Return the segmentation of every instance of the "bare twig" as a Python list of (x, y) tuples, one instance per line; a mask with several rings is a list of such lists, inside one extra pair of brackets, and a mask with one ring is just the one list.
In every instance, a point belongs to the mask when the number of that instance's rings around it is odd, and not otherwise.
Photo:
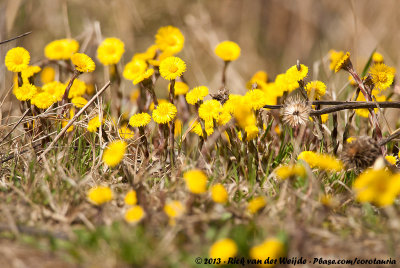
[(16, 124), (14, 126), (7, 134), (0, 142), (0, 144), (11, 134), (22, 121), (28, 113), (30, 110), (30, 108), (28, 108), (23, 114)]
[(6, 40), (0, 42), (0, 45), (4, 44), (9, 42), (23, 37), (28, 35), (32, 33), (32, 31), (28, 31), (30, 32), (27, 32), (23, 34), (17, 36), (13, 38)]

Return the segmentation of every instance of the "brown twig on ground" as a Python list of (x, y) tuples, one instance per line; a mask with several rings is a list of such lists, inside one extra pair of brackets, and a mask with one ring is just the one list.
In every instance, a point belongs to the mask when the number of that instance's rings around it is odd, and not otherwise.
[(54, 145), (68, 129), (77, 119), (99, 96), (111, 85), (111, 82), (109, 80), (103, 87), (103, 88), (98, 91), (79, 112), (75, 115), (61, 131), (50, 144), (44, 152), (38, 157), (38, 161), (44, 157), (51, 149)]

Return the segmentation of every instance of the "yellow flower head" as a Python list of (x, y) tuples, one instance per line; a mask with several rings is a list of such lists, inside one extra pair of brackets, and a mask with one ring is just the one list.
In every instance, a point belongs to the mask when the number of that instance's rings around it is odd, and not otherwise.
[(157, 33), (155, 36), (155, 42), (158, 48), (162, 51), (167, 51), (172, 54), (175, 54), (181, 51), (184, 45), (184, 37), (180, 30), (178, 28), (171, 26), (166, 26), (158, 29)]
[[(285, 254), (285, 250), (284, 245), (281, 241), (276, 238), (271, 238), (266, 240), (262, 243), (251, 248), (249, 254), (251, 258), (256, 259), (265, 260), (269, 258), (270, 259), (279, 259), (279, 258), (284, 256)], [(276, 265), (274, 264), (264, 264), (264, 263), (259, 266), (264, 267), (272, 267)]]
[[(83, 81), (79, 79), (75, 79), (69, 91), (68, 98), (80, 97), (81, 96), (85, 94), (87, 86), (86, 85)], [(69, 82), (69, 80), (65, 85), (64, 89), (68, 86)]]
[[(198, 121), (191, 121), (189, 124), (191, 130), (190, 131), (196, 134), (201, 137), (203, 137), (203, 131), (201, 125)], [(211, 121), (206, 121), (205, 123), (205, 127), (206, 135), (209, 136), (214, 132), (213, 126), (213, 122)]]
[(372, 66), (369, 73), (372, 77), (372, 81), (377, 89), (383, 90), (389, 87), (393, 82), (395, 73), (395, 69), (386, 65), (382, 63), (379, 63)]
[(189, 191), (195, 194), (201, 194), (205, 192), (206, 192), (207, 181), (208, 179), (204, 172), (200, 170), (196, 169), (195, 169), (185, 172), (183, 176), (186, 183), (186, 187), (187, 187)]
[(17, 47), (10, 49), (7, 53), (5, 57), (5, 64), (8, 70), (12, 72), (20, 72), (28, 67), (30, 60), (30, 55), (28, 51), (25, 48), (21, 47)]
[[(180, 95), (184, 95), (188, 92), (189, 88), (189, 86), (185, 83), (180, 81), (176, 81), (178, 82), (175, 82), (174, 91), (175, 96)], [(168, 91), (170, 91), (170, 85), (171, 85), (169, 82), (168, 87)]]
[(186, 70), (186, 66), (185, 62), (181, 59), (180, 58), (171, 56), (161, 61), (159, 68), (160, 74), (164, 79), (169, 80), (173, 80), (182, 75)]
[(386, 157), (385, 155), (385, 160), (389, 162), (390, 164), (395, 166), (397, 161), (396, 157), (392, 155), (387, 155)]
[(132, 139), (134, 136), (134, 131), (133, 131), (126, 125), (122, 126), (118, 129), (118, 131), (120, 138), (125, 139)]
[(88, 102), (85, 98), (78, 96), (80, 97), (75, 97), (71, 99), (71, 102), (75, 107), (80, 108), (84, 107)]
[(154, 121), (159, 124), (164, 124), (169, 122), (173, 120), (175, 117), (177, 113), (177, 109), (175, 105), (171, 103), (167, 102), (169, 103), (162, 103), (160, 104), (153, 110), (152, 115)]
[(140, 222), (145, 216), (145, 213), (142, 207), (138, 205), (135, 205), (126, 211), (124, 217), (127, 222), (132, 224)]
[[(384, 95), (378, 96), (379, 92), (379, 91), (374, 89), (373, 91), (372, 89), (372, 95), (375, 96), (376, 100), (377, 101), (379, 102), (386, 101), (386, 96)], [(369, 110), (367, 109), (356, 109), (355, 112), (358, 115), (362, 117), (367, 118), (369, 117)], [(363, 94), (360, 93), (357, 98), (356, 101), (366, 101), (366, 100)], [(374, 108), (375, 113), (378, 113), (379, 109), (378, 108)]]
[(176, 200), (172, 201), (170, 201), (166, 203), (164, 207), (164, 211), (167, 215), (169, 218), (173, 219), (180, 218), (185, 212), (185, 208), (181, 202)]
[(234, 42), (230, 41), (223, 41), (216, 46), (215, 50), (215, 54), (220, 58), (225, 61), (233, 61), (237, 59), (240, 56), (241, 50), (238, 44)]
[(101, 205), (112, 200), (113, 198), (113, 193), (111, 189), (109, 187), (105, 186), (98, 186), (91, 188), (87, 193), (87, 197), (90, 202), (96, 205)]
[(87, 129), (90, 132), (96, 132), (99, 127), (104, 123), (105, 119), (103, 117), (102, 124), (100, 121), (99, 116), (97, 116), (93, 118), (88, 122)]
[(133, 81), (134, 86), (135, 85), (145, 80), (150, 78), (154, 73), (154, 69), (150, 68), (143, 72), (136, 75)]
[(44, 84), (49, 83), (54, 81), (55, 77), (55, 69), (49, 66), (46, 67), (42, 69), (44, 70), (41, 71), (41, 75), (40, 75), (42, 83)]
[[(169, 103), (169, 101), (165, 99), (158, 99), (158, 105), (162, 104), (163, 103)], [(155, 107), (154, 102), (152, 102), (149, 107), (149, 111), (153, 111)]]
[(130, 205), (136, 205), (137, 201), (137, 195), (135, 190), (130, 190), (125, 196), (124, 200), (125, 204)]
[(221, 184), (220, 183), (213, 185), (211, 188), (211, 196), (213, 201), (217, 203), (225, 204), (228, 200), (228, 193), (224, 186)]
[(296, 82), (297, 82), (304, 79), (307, 76), (308, 72), (308, 67), (302, 64), (300, 64), (300, 71), (297, 67), (297, 65), (295, 65), (289, 68), (285, 73), (287, 81)]
[(375, 64), (378, 63), (382, 63), (384, 62), (384, 58), (383, 55), (377, 52), (374, 52), (372, 56), (372, 59)]
[(309, 151), (304, 151), (298, 155), (298, 160), (302, 160), (306, 162), (311, 168), (317, 168), (319, 169), (328, 171), (339, 172), (343, 170), (343, 163), (339, 160), (332, 156), (327, 154), (322, 154)]
[(43, 85), (42, 90), (42, 91), (46, 92), (52, 96), (55, 101), (61, 101), (63, 97), (66, 87), (65, 85), (58, 81), (52, 81), (54, 82), (47, 83)]
[(313, 97), (315, 99), (319, 99), (326, 94), (326, 86), (323, 82), (319, 81), (312, 81), (306, 84), (305, 88), (309, 97)]
[(350, 54), (349, 52), (345, 52), (347, 53), (341, 57), (337, 62), (337, 63), (335, 67), (335, 73), (336, 73), (342, 69), (344, 69), (348, 68), (349, 64), (351, 63), (350, 60)]
[(213, 100), (208, 100), (201, 104), (198, 110), (199, 116), (199, 117), (205, 121), (212, 121), (213, 119), (218, 120), (220, 112), (222, 111), (222, 106), (218, 100), (212, 99)]
[(255, 90), (250, 90), (246, 92), (245, 97), (247, 101), (253, 110), (257, 110), (265, 106), (266, 105), (272, 105), (276, 104), (276, 97), (272, 96), (273, 95), (268, 95), (263, 91), (259, 89), (253, 89)]
[(259, 130), (257, 126), (255, 125), (249, 125), (245, 127), (246, 137), (246, 141), (249, 141), (254, 139), (258, 136), (259, 132)]
[[(72, 107), (69, 112), (70, 116), (69, 115), (69, 119), (72, 119), (74, 117), (75, 113), (75, 109)], [(66, 127), (69, 122), (69, 120), (65, 119), (63, 120), (62, 121), (62, 128)], [(74, 127), (72, 124), (67, 130), (67, 132), (72, 132), (74, 128)], [(66, 119), (66, 116), (65, 117)]]
[(259, 196), (252, 199), (248, 202), (247, 210), (252, 214), (256, 214), (259, 210), (265, 207), (266, 203), (266, 201), (264, 197)]
[(99, 46), (97, 50), (97, 57), (102, 64), (104, 65), (108, 65), (117, 64), (120, 60), (125, 50), (124, 49), (124, 44), (120, 39), (112, 37), (113, 38), (106, 38)]
[(129, 122), (129, 124), (133, 127), (143, 127), (149, 124), (151, 120), (151, 116), (149, 114), (145, 113), (138, 113), (130, 117)]
[(32, 104), (41, 109), (46, 109), (56, 102), (56, 100), (53, 95), (52, 95), (45, 91), (41, 91), (43, 92), (38, 93), (32, 97), (31, 102)]
[(286, 165), (278, 167), (275, 171), (275, 173), (279, 179), (284, 180), (291, 177), (296, 176), (303, 177), (306, 175), (306, 171), (303, 165), (299, 164), (295, 164), (297, 165)]
[(38, 66), (28, 66), (28, 67), (21, 71), (21, 76), (24, 82), (28, 82), (28, 78), (32, 77), (33, 76), (41, 71), (41, 68)]
[(198, 102), (203, 100), (205, 96), (207, 96), (209, 92), (208, 88), (204, 86), (198, 86), (189, 91), (186, 95), (186, 100), (189, 104), (194, 105)]
[(118, 165), (122, 160), (126, 152), (127, 147), (127, 143), (125, 141), (121, 140), (118, 140), (111, 142), (108, 146), (104, 151), (103, 156), (103, 161), (106, 165), (110, 167), (114, 167)]
[(133, 60), (126, 64), (123, 71), (123, 77), (128, 80), (132, 80), (132, 81), (140, 74), (146, 71), (148, 65), (147, 64), (144, 60), (140, 59), (133, 59)]
[(238, 249), (236, 243), (232, 239), (226, 238), (225, 239), (221, 239), (217, 241), (210, 247), (209, 252), (209, 257), (214, 259), (221, 259), (221, 263), (225, 263), (231, 258), (235, 257), (237, 253)]
[(76, 53), (77, 52), (79, 48), (79, 44), (76, 40), (72, 39), (59, 39), (61, 40), (57, 40), (53, 41), (46, 45), (45, 50), (44, 48), (44, 53), (47, 58), (51, 60), (67, 60), (71, 58), (72, 54)]
[(227, 109), (223, 106), (222, 110), (219, 116), (217, 121), (218, 125), (222, 126), (223, 125), (227, 124), (231, 119), (232, 117), (228, 110), (229, 109)]
[(25, 83), (20, 87), (15, 87), (13, 90), (13, 92), (16, 97), (19, 101), (26, 101), (32, 99), (37, 93), (37, 87), (29, 83)]
[(81, 53), (75, 53), (71, 56), (71, 60), (74, 65), (79, 72), (93, 72), (95, 69), (95, 64), (91, 58), (85, 54)]
[(248, 126), (252, 125), (256, 125), (256, 118), (252, 109), (252, 108), (251, 104), (247, 102), (247, 98), (241, 96), (238, 98), (233, 98), (231, 103), (230, 100), (227, 101), (228, 105), (232, 105), (233, 111), (233, 115), (236, 121), (240, 128), (244, 129)]
[(330, 56), (330, 64), (329, 68), (334, 71), (337, 64), (345, 54), (343, 51), (330, 50), (329, 52)]
[(354, 182), (353, 187), (356, 193), (356, 199), (360, 202), (371, 202), (381, 207), (392, 205), (397, 196), (400, 194), (400, 174), (393, 174), (386, 169), (368, 169), (361, 174)]

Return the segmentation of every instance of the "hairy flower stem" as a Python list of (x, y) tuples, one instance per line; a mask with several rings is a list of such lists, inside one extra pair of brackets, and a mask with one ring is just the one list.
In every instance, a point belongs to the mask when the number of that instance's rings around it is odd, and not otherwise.
[(230, 62), (231, 61), (225, 61), (224, 64), (222, 75), (222, 88), (225, 87), (226, 81), (226, 71), (228, 66)]
[(141, 138), (142, 144), (142, 149), (143, 147), (145, 157), (147, 158), (149, 157), (148, 144), (147, 139), (145, 133), (144, 127), (139, 127), (139, 133)]
[(74, 72), (68, 84), (66, 89), (65, 90), (62, 100), (61, 107), (63, 105), (64, 107), (61, 113), (61, 116), (66, 112), (67, 106), (64, 106), (65, 105), (67, 103), (68, 99), (69, 92), (71, 87), (72, 87), (74, 80), (82, 73), (77, 70), (74, 70)]
[[(123, 95), (121, 89), (120, 85), (121, 83), (121, 79), (117, 64), (115, 64), (111, 66), (109, 70), (111, 77), (111, 81), (112, 83), (115, 82), (117, 90), (116, 89), (117, 99), (116, 106), (117, 114), (118, 118), (119, 118), (122, 112), (121, 108), (122, 108)], [(113, 72), (112, 70), (113, 68)]]
[[(170, 160), (172, 165), (173, 165), (175, 158), (174, 160), (175, 155), (174, 150), (174, 144), (175, 122), (176, 121), (172, 120), (171, 119), (169, 132), (170, 146)], [(169, 101), (173, 104), (175, 105), (174, 101), (175, 97), (175, 79), (174, 79), (172, 80), (171, 81), (169, 95)]]

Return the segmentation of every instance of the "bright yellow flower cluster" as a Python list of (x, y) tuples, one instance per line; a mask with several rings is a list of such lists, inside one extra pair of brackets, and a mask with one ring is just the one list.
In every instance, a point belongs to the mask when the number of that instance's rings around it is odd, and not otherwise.
[(298, 160), (302, 160), (306, 162), (311, 168), (317, 168), (323, 170), (330, 171), (339, 172), (343, 170), (343, 163), (339, 160), (332, 156), (327, 154), (316, 153), (311, 151), (304, 151), (299, 154), (298, 159)]
[(54, 82), (47, 83), (43, 85), (42, 90), (42, 91), (46, 92), (52, 96), (54, 102), (59, 101), (61, 101), (65, 92), (66, 86), (60, 82), (58, 81), (52, 81)]
[(228, 200), (228, 193), (224, 186), (222, 184), (218, 183), (211, 187), (211, 196), (213, 201), (217, 203), (225, 204)]
[(294, 164), (296, 165), (285, 165), (278, 167), (275, 171), (275, 173), (279, 179), (284, 180), (288, 178), (296, 176), (303, 177), (306, 175), (306, 171), (303, 165), (299, 164)]
[(319, 99), (326, 94), (326, 86), (323, 82), (319, 81), (312, 81), (308, 83), (307, 84), (305, 87), (306, 92), (307, 90), (307, 94), (310, 98), (313, 97), (313, 99)]
[(236, 244), (233, 240), (228, 238), (224, 238), (217, 241), (210, 247), (209, 252), (209, 257), (214, 259), (221, 259), (221, 263), (227, 263), (229, 259), (235, 257), (238, 251), (237, 245)]
[[(276, 238), (271, 238), (266, 240), (262, 243), (251, 248), (249, 254), (251, 258), (256, 259), (265, 260), (269, 258), (270, 259), (279, 259), (279, 258), (284, 256), (285, 254), (285, 249), (284, 245), (281, 241)], [(263, 264), (259, 266), (262, 267), (272, 267), (276, 265), (274, 264)]]
[(382, 63), (377, 63), (379, 64), (374, 64), (371, 68), (369, 73), (372, 77), (372, 81), (377, 89), (382, 90), (383, 90), (389, 87), (393, 82), (395, 74), (395, 68), (391, 67), (388, 66)]
[(167, 57), (167, 58), (161, 61), (159, 68), (160, 74), (164, 79), (169, 80), (173, 80), (181, 76), (186, 70), (186, 63), (181, 59), (177, 57)]
[(175, 117), (177, 113), (177, 109), (175, 105), (171, 103), (167, 102), (169, 103), (162, 103), (160, 104), (153, 110), (152, 115), (154, 121), (159, 124), (165, 124), (173, 120)]
[(93, 60), (88, 56), (86, 54), (80, 53), (75, 53), (71, 56), (71, 60), (75, 67), (79, 72), (93, 72), (95, 69), (95, 64)]
[[(176, 81), (178, 82), (175, 82), (174, 91), (175, 96), (182, 95), (186, 95), (189, 89), (189, 86), (185, 83), (180, 81)], [(168, 91), (170, 91), (170, 86), (171, 84), (169, 82), (168, 87)]]
[(134, 131), (133, 131), (126, 125), (121, 126), (118, 130), (119, 136), (123, 139), (132, 139), (134, 136)]
[(350, 62), (350, 54), (349, 52), (345, 52), (347, 53), (345, 54), (338, 60), (336, 65), (335, 68), (335, 73), (339, 72), (339, 71), (347, 66)]
[(198, 111), (199, 115), (199, 117), (205, 121), (207, 121), (218, 120), (220, 113), (222, 110), (222, 106), (219, 101), (212, 99), (213, 100), (208, 100), (201, 104)]
[(32, 104), (41, 109), (46, 109), (56, 102), (56, 100), (53, 95), (52, 95), (45, 91), (40, 91), (42, 92), (39, 92), (35, 95), (32, 97), (31, 102)]
[(148, 79), (154, 74), (154, 69), (151, 68), (146, 70), (145, 71), (140, 73), (136, 75), (133, 81), (134, 86), (135, 85)]
[(330, 50), (329, 52), (330, 58), (330, 64), (329, 68), (334, 71), (337, 64), (345, 54), (343, 51)]
[(49, 83), (54, 81), (55, 77), (55, 69), (49, 66), (48, 66), (42, 69), (40, 76), (43, 84)]
[(19, 101), (26, 101), (31, 99), (36, 95), (38, 91), (37, 87), (29, 83), (25, 83), (20, 87), (14, 87), (13, 92), (16, 97)]
[(391, 205), (400, 193), (400, 174), (393, 174), (386, 169), (368, 169), (361, 174), (354, 182), (353, 187), (356, 193), (356, 199), (361, 202), (370, 202), (375, 204), (381, 207)]
[(130, 205), (136, 205), (137, 201), (137, 195), (135, 190), (130, 190), (125, 196), (124, 200), (125, 204)]
[(97, 116), (93, 118), (88, 122), (87, 129), (90, 132), (96, 132), (99, 127), (103, 124), (105, 120), (103, 116), (103, 119), (101, 123), (99, 117), (100, 116)]
[(258, 211), (266, 206), (266, 201), (264, 197), (260, 196), (259, 196), (252, 199), (248, 202), (247, 209), (251, 214), (256, 214)]
[(194, 169), (189, 171), (185, 172), (183, 176), (186, 183), (186, 186), (191, 193), (197, 194), (201, 194), (205, 192), (206, 192), (206, 188), (208, 179), (206, 175), (203, 171), (196, 169)]
[(16, 47), (11, 49), (7, 52), (7, 53), (5, 57), (5, 64), (8, 70), (12, 72), (20, 72), (27, 68), (29, 64), (30, 60), (30, 55), (28, 51), (25, 48), (21, 47)]
[(112, 200), (113, 198), (113, 193), (111, 189), (109, 187), (105, 186), (98, 186), (91, 188), (87, 193), (87, 197), (90, 202), (96, 205), (101, 205)]
[(167, 53), (171, 55), (175, 54), (181, 51), (184, 45), (184, 37), (180, 30), (178, 28), (171, 26), (164, 26), (166, 27), (161, 27), (157, 32), (155, 38), (155, 42), (158, 48), (162, 51)]
[(169, 218), (171, 220), (169, 221), (170, 225), (175, 225), (176, 223), (176, 219), (182, 217), (186, 210), (184, 206), (180, 201), (174, 200), (166, 203), (164, 207), (164, 211)]
[[(247, 83), (246, 85), (247, 89), (262, 89), (267, 85), (268, 76), (267, 72), (260, 70), (255, 73)], [(257, 87), (253, 88), (253, 84), (256, 84), (256, 86)]]
[(102, 64), (104, 65), (108, 65), (117, 64), (120, 60), (125, 50), (124, 48), (124, 44), (120, 39), (113, 37), (109, 38), (106, 38), (106, 39), (102, 41), (97, 50), (97, 57)]
[(129, 122), (129, 124), (133, 127), (143, 127), (149, 124), (151, 120), (151, 116), (149, 114), (145, 113), (138, 113), (130, 117)]
[(84, 107), (88, 102), (86, 99), (80, 96), (79, 97), (75, 97), (71, 99), (71, 102), (75, 107), (80, 108)]
[(133, 59), (125, 65), (123, 72), (123, 77), (128, 80), (134, 80), (141, 74), (145, 72), (148, 66), (146, 62), (144, 60), (140, 59)]
[[(386, 101), (386, 96), (384, 95), (379, 95), (379, 91), (377, 90), (372, 90), (372, 94), (378, 102)], [(362, 117), (367, 118), (369, 117), (369, 110), (367, 109), (356, 109), (355, 112), (358, 115)], [(361, 93), (360, 93), (357, 98), (356, 101), (358, 101), (365, 102), (366, 100), (363, 94)], [(378, 113), (379, 109), (378, 108), (374, 108), (375, 113)]]
[(126, 152), (127, 148), (127, 144), (125, 141), (121, 140), (118, 140), (111, 142), (104, 151), (102, 159), (105, 164), (110, 167), (114, 167), (118, 165), (122, 160)]
[(230, 41), (223, 41), (216, 46), (215, 50), (215, 54), (223, 60), (226, 61), (233, 61), (237, 59), (240, 56), (241, 50), (238, 44), (234, 42)]
[(45, 46), (44, 53), (47, 58), (51, 60), (67, 60), (71, 58), (72, 54), (76, 53), (77, 52), (79, 48), (79, 44), (76, 40), (72, 39), (59, 39), (61, 40), (56, 40), (51, 42)]
[(198, 86), (189, 91), (186, 95), (186, 100), (189, 104), (194, 105), (199, 102), (203, 101), (204, 97), (208, 95), (209, 91), (207, 87), (205, 86)]
[(125, 220), (129, 223), (133, 224), (137, 223), (142, 220), (145, 216), (146, 214), (144, 210), (141, 206), (137, 205), (135, 205), (133, 206), (127, 210), (124, 216)]

